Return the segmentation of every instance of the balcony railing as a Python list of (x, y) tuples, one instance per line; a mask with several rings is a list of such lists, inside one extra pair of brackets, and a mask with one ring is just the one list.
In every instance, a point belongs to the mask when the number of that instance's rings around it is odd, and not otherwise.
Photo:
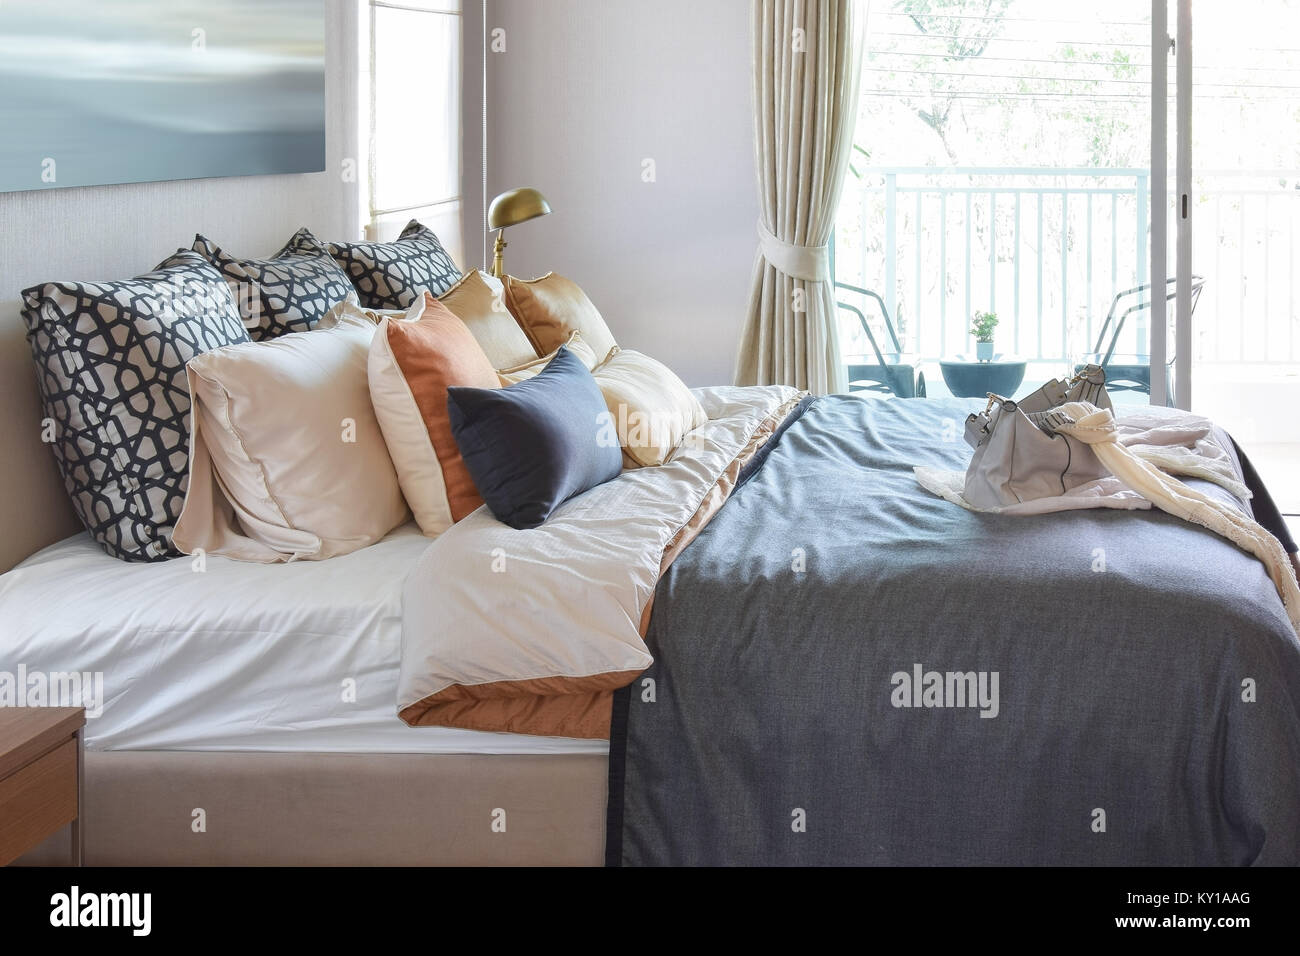
[[(1150, 170), (1125, 168), (871, 167), (847, 180), (834, 240), (836, 278), (880, 291), (907, 349), (930, 359), (972, 351), (968, 321), (975, 311), (995, 311), (999, 317), (997, 348), (1038, 362), (1070, 360), (1092, 349), (1114, 293), (1148, 281)], [(1300, 266), (1293, 222), (1300, 211), (1300, 170), (1197, 172), (1193, 268), (1208, 281), (1193, 323), (1197, 361), (1243, 363), (1295, 362), (1299, 356), (1295, 285)], [(1149, 316), (1144, 314), (1126, 330), (1118, 351), (1145, 353)], [(1173, 271), (1173, 203), (1166, 212), (1170, 231), (1170, 276)], [(846, 351), (855, 348), (853, 328), (846, 328)]]

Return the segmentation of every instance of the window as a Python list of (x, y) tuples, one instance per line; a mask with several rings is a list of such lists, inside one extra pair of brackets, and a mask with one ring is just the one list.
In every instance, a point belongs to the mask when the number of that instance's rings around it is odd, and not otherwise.
[[(976, 312), (997, 312), (996, 350), (1029, 362), (1023, 391), (1085, 360), (1106, 364), (1116, 400), (1179, 402), (1215, 420), (1243, 444), (1284, 512), (1300, 514), (1300, 425), (1287, 413), (1300, 396), (1300, 248), (1294, 223), (1300, 210), (1300, 50), (1288, 40), (1300, 27), (1300, 7), (1268, 0), (1196, 5), (1196, 31), (1157, 58), (1152, 23), (1156, 11), (1166, 18), (1163, 34), (1180, 31), (1175, 0), (1100, 0), (1074, 9), (1055, 0), (899, 0), (872, 6), (863, 70), (857, 142), (837, 217), (834, 260), (842, 299), (865, 316), (841, 307), (841, 347), (855, 387), (897, 393), (895, 367), (923, 365), (928, 394), (944, 394), (943, 360), (966, 359), (975, 345), (969, 331)], [(1180, 243), (1192, 273), (1184, 321), (1169, 302), (1164, 345), (1168, 391), (1161, 397), (1152, 365), (1152, 336), (1162, 317), (1149, 292), (1116, 299), (1157, 273), (1151, 250), (1164, 248), (1170, 292)], [(1188, 154), (1188, 185), (1180, 188), (1174, 148), (1181, 140)], [(1191, 126), (1179, 137), (1178, 90), (1189, 96)], [(1168, 162), (1151, 170), (1151, 151), (1164, 148)], [(1153, 115), (1168, 124), (1156, 140)]]
[(369, 142), (363, 179), (363, 215), (367, 238), (390, 241), (414, 217), (435, 231), (456, 262), (463, 264), (461, 174), (461, 0), (367, 0), (369, 52), (363, 54), (363, 62), (369, 62), (368, 85), (361, 98), (363, 142)]

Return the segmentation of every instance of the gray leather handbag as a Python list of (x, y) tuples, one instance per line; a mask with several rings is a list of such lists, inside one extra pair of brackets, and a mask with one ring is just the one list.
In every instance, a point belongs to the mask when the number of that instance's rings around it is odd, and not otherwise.
[(975, 450), (966, 474), (963, 496), (968, 503), (978, 508), (1002, 507), (1044, 497), (1059, 496), (1073, 488), (1110, 474), (1087, 443), (1051, 430), (1051, 412), (1066, 402), (1082, 401), (1107, 410), (1113, 407), (1105, 386), (1105, 372), (1100, 366), (1088, 365), (1069, 380), (1053, 379), (1019, 402), (989, 392), (986, 410), (968, 417), (965, 424), (965, 439)]

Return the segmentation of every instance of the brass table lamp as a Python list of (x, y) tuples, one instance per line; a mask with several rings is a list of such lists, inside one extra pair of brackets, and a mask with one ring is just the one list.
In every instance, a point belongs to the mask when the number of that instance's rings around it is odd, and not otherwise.
[(492, 276), (499, 277), (504, 276), (504, 250), (507, 244), (504, 238), (504, 228), (551, 213), (551, 208), (538, 189), (523, 187), (504, 192), (492, 200), (488, 212), (488, 227), (497, 231), (492, 269)]

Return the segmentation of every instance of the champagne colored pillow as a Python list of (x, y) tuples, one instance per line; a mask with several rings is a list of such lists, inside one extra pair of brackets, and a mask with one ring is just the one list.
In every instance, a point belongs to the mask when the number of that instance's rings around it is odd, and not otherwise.
[[(508, 386), (532, 378), (542, 371), (558, 353), (558, 349), (544, 357), (538, 358), (517, 367), (496, 370), (502, 386)], [(597, 364), (597, 356), (582, 339), (581, 333), (575, 330), (570, 336), (565, 345), (574, 356), (578, 358), (590, 372)]]
[(494, 367), (500, 369), (513, 368), (536, 360), (539, 354), (505, 304), (502, 281), (476, 269), (464, 274), (459, 281), (439, 297), (439, 301), (466, 324)]
[(370, 347), (368, 364), (370, 396), (402, 489), (420, 527), (426, 535), (436, 536), (480, 506), (483, 502), (457, 447), (448, 416), (448, 386), (463, 386), (494, 389), (501, 385), (489, 359), (462, 320), (427, 293), (424, 314), (418, 321), (395, 321), (386, 317), (380, 323)]
[(602, 316), (577, 284), (553, 272), (532, 280), (522, 280), (507, 276), (505, 280), (505, 299), (507, 307), (529, 338), (539, 357), (553, 352), (565, 343), (574, 330), (581, 331), (584, 340), (600, 360), (604, 360), (617, 345)]
[(686, 385), (665, 365), (642, 353), (630, 350), (618, 350), (592, 372), (604, 398), (628, 465), (634, 467), (661, 465), (666, 461), (688, 433), (708, 421), (707, 414)]
[(200, 355), (188, 362), (187, 373), (193, 404), (190, 484), (174, 534), (175, 545), (190, 554), (198, 550), (242, 560), (267, 563), (338, 556), (372, 544), (409, 518), (396, 473), (371, 405), (367, 380), (367, 358), (375, 328), (366, 320), (347, 316), (335, 328), (287, 334), (267, 341), (229, 346)]
[(398, 321), (415, 321), (423, 315), (426, 299), (422, 296), (407, 308), (388, 310), (366, 308), (353, 301), (340, 302), (331, 308), (315, 327), (319, 329), (326, 329), (335, 327), (346, 317), (358, 318), (367, 321), (376, 326), (385, 317)]

